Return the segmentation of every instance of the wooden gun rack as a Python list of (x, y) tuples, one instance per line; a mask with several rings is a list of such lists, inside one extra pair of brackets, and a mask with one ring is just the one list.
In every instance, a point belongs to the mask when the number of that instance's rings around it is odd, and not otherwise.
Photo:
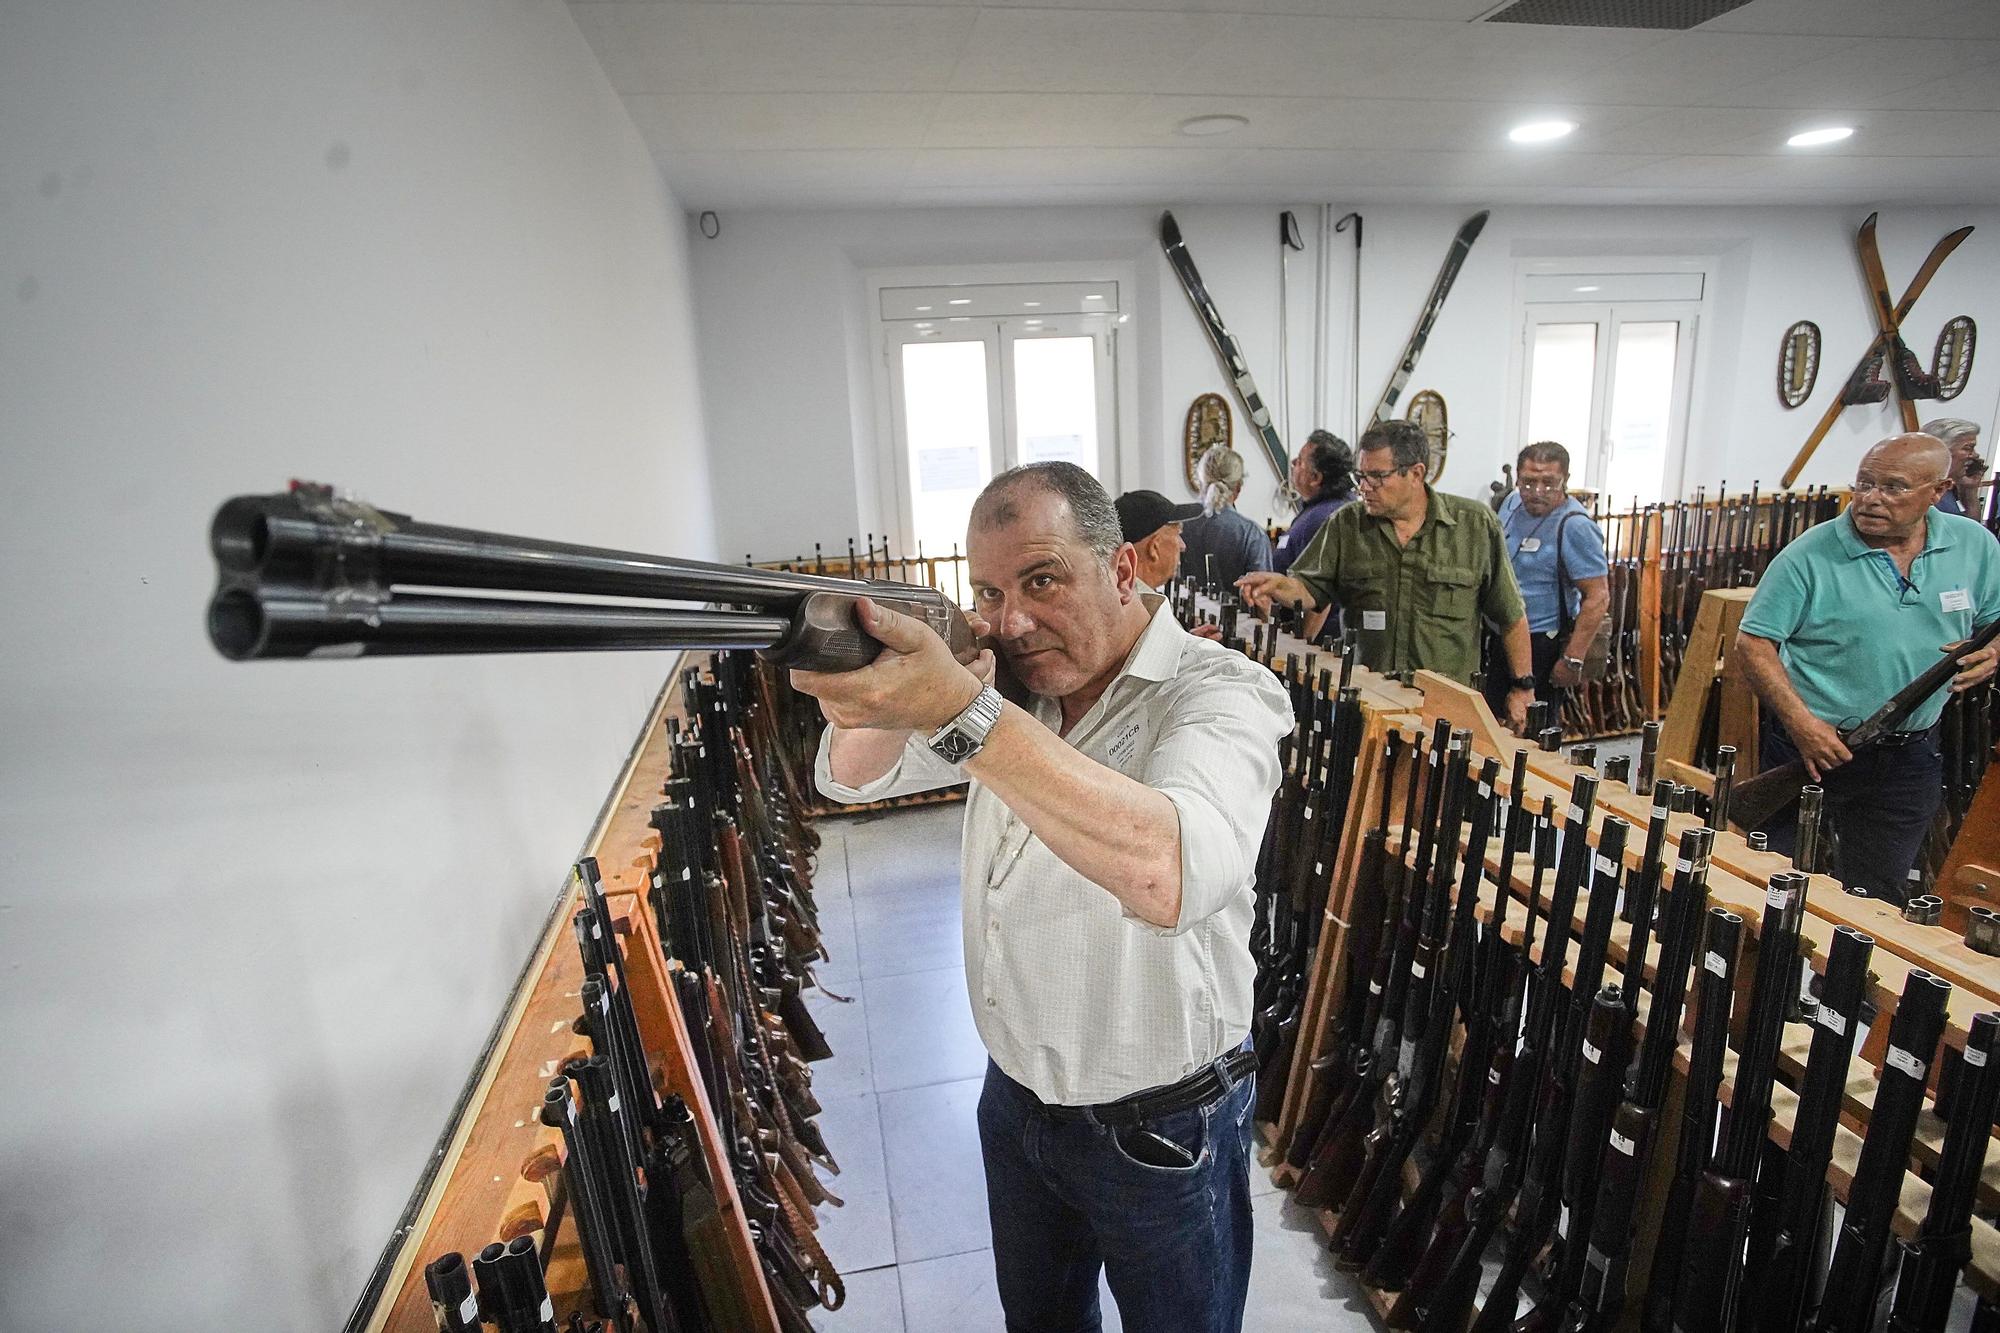
[[(536, 1119), (543, 1091), (565, 1059), (587, 1052), (587, 1041), (574, 1030), (583, 966), (571, 939), (570, 918), (582, 903), (573, 877), (536, 950), (449, 1142), (440, 1147), (438, 1167), (415, 1221), (404, 1230), (389, 1280), (364, 1329), (369, 1333), (435, 1333), (422, 1265), (450, 1250), (472, 1256), (489, 1242), (544, 1232), (561, 1174), (561, 1136)], [(681, 1094), (692, 1111), (722, 1212), (736, 1296), (754, 1321), (746, 1333), (778, 1333), (777, 1317), (672, 989), (671, 971), (679, 965), (664, 954), (646, 898), (657, 840), (648, 818), (671, 765), (667, 718), (685, 716), (679, 689), (684, 658), (676, 660), (583, 854), (597, 857), (626, 964), (633, 1004), (645, 1047), (667, 1090)], [(568, 1212), (539, 1242), (549, 1291), (560, 1318), (579, 1307), (588, 1279)]]
[[(1828, 1177), (1834, 1197), (1845, 1203), (1866, 1128), (1889, 1025), (1911, 968), (1921, 967), (1952, 982), (1944, 1044), (1963, 1048), (1972, 1015), (2000, 1008), (2000, 959), (1975, 953), (1950, 929), (1906, 922), (1890, 904), (1848, 896), (1829, 876), (1812, 876), (1800, 941), (1816, 971), (1823, 967), (1834, 928), (1845, 923), (1875, 938), (1868, 997), (1880, 1014), (1851, 1065)], [(1346, 930), (1362, 833), (1377, 821), (1384, 801), (1398, 801), (1411, 773), (1406, 766), (1392, 791), (1384, 789), (1381, 741), (1392, 726), (1408, 739), (1427, 738), (1440, 717), (1472, 733), (1472, 752), (1501, 759), (1500, 793), (1509, 796), (1512, 755), (1524, 744), (1498, 724), (1481, 695), (1448, 679), (1419, 671), (1422, 696), (1415, 710), (1369, 719), (1372, 744), (1363, 742), (1339, 858), (1333, 867), (1319, 949), (1312, 961), (1299, 1041), (1278, 1120), (1259, 1123), (1267, 1165), (1280, 1159), (1303, 1114), (1313, 1062), (1346, 992)], [(1708, 881), (1710, 902), (1744, 918), (1737, 1013), (1747, 1001), (1768, 879), (1791, 866), (1784, 856), (1751, 850), (1741, 835), (1725, 831), (1716, 836)], [(1915, 1235), (1932, 1191), (1918, 1172), (1937, 1163), (1945, 1125), (1928, 1107), (1921, 1116), (1894, 1222), (1898, 1235)], [(1771, 1140), (1788, 1147), (1798, 1100), (1790, 1086), (1802, 1072), (1809, 1039), (1789, 1027), (1772, 1093)], [(1641, 1208), (1629, 1280), (1632, 1291), (1644, 1291), (1670, 1151), (1656, 1146)], [(1578, 766), (1530, 746), (1526, 799), (1535, 808), (1545, 794), (1554, 798), (1561, 823)], [(2000, 1230), (1975, 1217), (1966, 1283), (1982, 1296), (2000, 1297)], [(1644, 829), (1653, 803), (1621, 783), (1600, 781), (1592, 842), (1604, 816), (1617, 815)], [(1500, 923), (1504, 938), (1519, 944), (1532, 869), (1518, 862)], [(1982, 1212), (2000, 1204), (2000, 1153), (1989, 1153), (1978, 1192)], [(1677, 1106), (1685, 1079), (1693, 1015), (1690, 1007), (1668, 1097), (1668, 1109)], [(1622, 965), (1630, 937), (1629, 926), (1614, 924), (1607, 969)], [(1362, 1286), (1376, 1313), (1385, 1315), (1398, 1294)], [(1669, 822), (1670, 845), (1699, 820), (1677, 813)], [(1734, 1052), (1726, 1058), (1720, 1097), (1726, 1105), (1733, 1091)], [(1297, 1173), (1279, 1163), (1272, 1174), (1283, 1189), (1297, 1184)], [(1394, 827), (1389, 850), (1407, 857), (1413, 850)], [(1624, 854), (1629, 868), (1643, 856), (1643, 841), (1634, 840)], [(1579, 900), (1570, 929), (1580, 935), (1587, 904)], [(1320, 1208), (1316, 1219), (1330, 1235), (1337, 1214)], [(1486, 855), (1487, 881), (1498, 875), (1498, 848)], [(1495, 911), (1482, 904), (1481, 920), (1491, 925)]]

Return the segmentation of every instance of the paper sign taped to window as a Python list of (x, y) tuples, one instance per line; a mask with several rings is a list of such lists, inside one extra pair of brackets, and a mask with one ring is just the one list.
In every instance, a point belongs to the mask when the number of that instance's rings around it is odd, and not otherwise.
[(1024, 442), (1023, 463), (1058, 461), (1070, 462), (1089, 469), (1085, 456), (1083, 436), (1077, 434), (1031, 436)]
[(919, 489), (924, 492), (952, 491), (976, 488), (981, 484), (980, 465), (980, 449), (968, 446), (955, 448), (921, 449), (917, 451)]

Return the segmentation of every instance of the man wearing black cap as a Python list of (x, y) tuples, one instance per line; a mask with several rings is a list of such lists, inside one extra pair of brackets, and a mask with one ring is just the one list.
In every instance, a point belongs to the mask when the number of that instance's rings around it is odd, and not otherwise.
[(1197, 503), (1176, 504), (1160, 493), (1150, 490), (1135, 490), (1120, 495), (1115, 502), (1124, 540), (1134, 545), (1138, 559), (1138, 579), (1150, 589), (1159, 590), (1176, 570), (1184, 547), (1181, 531), (1182, 523), (1201, 514), (1203, 508)]

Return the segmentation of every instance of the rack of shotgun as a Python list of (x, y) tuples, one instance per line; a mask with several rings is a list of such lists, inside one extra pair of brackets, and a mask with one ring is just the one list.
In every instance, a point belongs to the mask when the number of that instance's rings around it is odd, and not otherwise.
[[(782, 1331), (808, 1333), (807, 1308), (841, 1304), (842, 1284), (813, 1237), (815, 1204), (840, 1202), (821, 1185), (816, 1168), (839, 1171), (815, 1124), (808, 1063), (832, 1054), (800, 995), (822, 957), (809, 870), (818, 839), (802, 815), (796, 753), (773, 728), (784, 687), (773, 668), (740, 651), (715, 655), (712, 679), (693, 668), (684, 673), (687, 725), (670, 719), (672, 768), (650, 820), (661, 841), (646, 894), (659, 939), (678, 967), (656, 958), (649, 973), (669, 977), (704, 1105), (732, 1174), (734, 1198), (711, 1177), (696, 1114), (679, 1092), (663, 1091), (636, 1016), (628, 966), (593, 859), (579, 862), (580, 902), (571, 924), (584, 969), (578, 1024), (590, 1051), (565, 1061), (533, 1114), (560, 1135), (562, 1168), (541, 1233), (490, 1245), (468, 1264), (459, 1253), (444, 1253), (424, 1269), (438, 1328), (463, 1333), (491, 1324), (502, 1332), (728, 1333), (757, 1326), (730, 1258), (726, 1212), (739, 1203)], [(566, 1215), (575, 1229), (589, 1289), (561, 1327), (542, 1277)]]
[(2000, 690), (1992, 682), (1948, 697), (1939, 721), (1939, 740), (1943, 763), (1943, 798), (1937, 815), (1921, 849), (1918, 864), (1922, 886), (1932, 886), (1951, 853), (1994, 756), (1996, 738), (2000, 738)]
[(847, 538), (845, 555), (826, 553), (823, 543), (815, 543), (811, 556), (796, 554), (788, 558), (757, 560), (747, 553), (743, 561), (746, 567), (789, 573), (809, 573), (814, 575), (889, 580), (931, 588), (950, 596), (960, 607), (969, 604), (968, 559), (954, 542), (949, 555), (926, 555), (919, 541), (914, 555), (896, 553), (887, 535), (869, 534), (861, 539)]
[[(1862, 1330), (1879, 1327), (1881, 1302), (1896, 1333), (1941, 1329), (1968, 1258), (1975, 1193), (2000, 1093), (2000, 1015), (1975, 1016), (1963, 1049), (1940, 1050), (1949, 984), (1915, 968), (1891, 1017), (1862, 1149), (1835, 1229), (1829, 1173), (1851, 1058), (1874, 1015), (1865, 1001), (1873, 940), (1842, 925), (1818, 976), (1801, 969), (1800, 932), (1808, 877), (1795, 869), (1771, 877), (1751, 963), (1740, 956), (1750, 924), (1709, 900), (1710, 828), (1690, 827), (1669, 847), (1669, 817), (1683, 793), (1643, 771), (1633, 788), (1655, 799), (1644, 830), (1611, 815), (1589, 842), (1600, 777), (1578, 773), (1560, 819), (1552, 796), (1530, 805), (1526, 748), (1515, 751), (1504, 796), (1499, 759), (1479, 756), (1444, 722), (1414, 742), (1391, 730), (1377, 755), (1356, 756), (1356, 702), (1290, 678), (1298, 720), (1258, 876), (1260, 1119), (1276, 1120), (1287, 1082), (1300, 1083), (1295, 1128), (1273, 1145), (1303, 1205), (1338, 1209), (1329, 1231), (1336, 1262), (1375, 1289), (1393, 1329), (1608, 1330), (1635, 1316), (1644, 1330)], [(1298, 1018), (1357, 759), (1381, 765), (1382, 810), (1361, 839), (1328, 1024), (1308, 1046)], [(1935, 1108), (1948, 1123), (1923, 1222), (1891, 1269), (1892, 1226), (1933, 1062), (1941, 1059)], [(1803, 1022), (1812, 1035), (1785, 1150), (1771, 1141), (1772, 1095), (1786, 1024)], [(1693, 1036), (1677, 1114), (1668, 1091), (1687, 1010)], [(1726, 1110), (1721, 1095), (1731, 1028), (1739, 1032)], [(1510, 894), (1518, 866), (1529, 882), (1524, 921)], [(1626, 926), (1622, 967), (1613, 970), (1614, 929)], [(1489, 1258), (1499, 1262), (1489, 1293), (1479, 1300)], [(1818, 792), (1800, 804), (1817, 829)], [(1739, 1000), (1738, 970), (1754, 970)]]

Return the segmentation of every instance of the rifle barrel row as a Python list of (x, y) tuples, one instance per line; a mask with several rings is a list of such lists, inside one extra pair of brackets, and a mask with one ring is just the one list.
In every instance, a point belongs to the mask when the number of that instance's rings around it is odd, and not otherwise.
[[(1873, 940), (1843, 925), (1817, 978), (1801, 965), (1807, 875), (1775, 874), (1754, 922), (1710, 900), (1711, 829), (1689, 828), (1670, 846), (1668, 820), (1696, 794), (1639, 767), (1655, 801), (1645, 829), (1597, 809), (1600, 776), (1578, 773), (1565, 805), (1529, 803), (1525, 747), (1511, 752), (1512, 778), (1442, 719), (1427, 736), (1369, 729), (1357, 691), (1332, 687), (1333, 666), (1293, 659), (1281, 665), (1297, 717), (1258, 872), (1256, 1048), (1260, 1058), (1259, 1119), (1273, 1124), (1281, 1175), (1302, 1205), (1336, 1210), (1328, 1231), (1336, 1264), (1361, 1274), (1395, 1329), (1611, 1329), (1630, 1316), (1647, 1329), (1862, 1329), (1879, 1296), (1897, 1312), (1892, 1329), (1935, 1328), (1969, 1258), (1973, 1200), (2000, 1088), (1989, 1059), (2000, 1016), (1976, 1016), (1963, 1053), (1940, 1049), (1949, 984), (1915, 967), (1889, 1022), (1888, 1052), (1839, 1231), (1828, 1223), (1834, 1151), (1852, 1057), (1873, 1017), (1865, 1002)], [(1885, 1284), (1892, 1229), (1932, 1065), (1954, 1071), (1935, 1103), (1948, 1123), (1924, 1217)], [(1786, 1151), (1772, 1142), (1773, 1104), (1787, 1024), (1804, 1022), (1811, 1036)], [(1356, 837), (1350, 898), (1328, 905), (1343, 836)], [(1308, 1005), (1321, 940), (1336, 948), (1319, 1007)], [(1666, 1117), (1677, 1053), (1689, 1063), (1678, 1119)], [(1379, 804), (1333, 828), (1325, 815), (1350, 809), (1362, 792)], [(1612, 973), (1613, 925), (1629, 923), (1620, 972)], [(1736, 1057), (1725, 1114), (1722, 1086), (1733, 1029)], [(1648, 1182), (1665, 1178), (1667, 1195), (1648, 1203)], [(1525, 930), (1515, 893), (1527, 879)], [(1727, 780), (1707, 811), (1728, 805)]]

